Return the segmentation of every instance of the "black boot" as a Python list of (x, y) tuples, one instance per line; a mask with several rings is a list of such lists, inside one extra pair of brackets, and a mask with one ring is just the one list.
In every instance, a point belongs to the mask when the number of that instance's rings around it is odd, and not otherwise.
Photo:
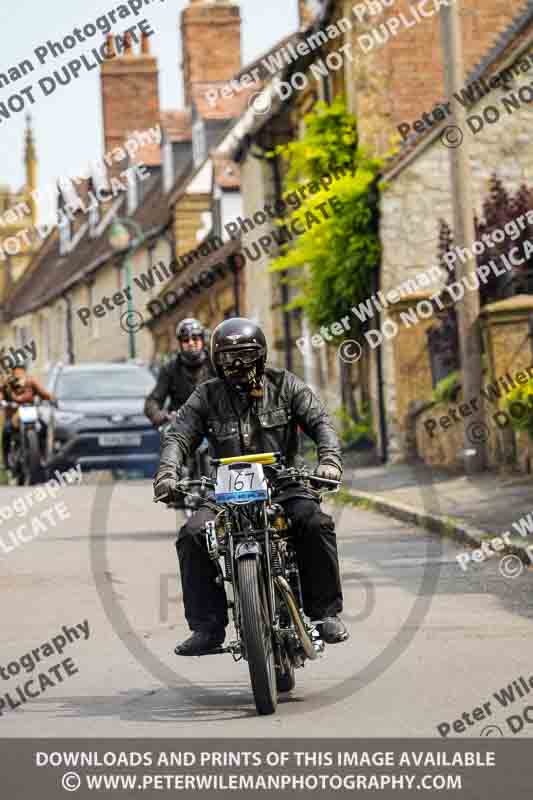
[(316, 626), (319, 633), (324, 642), (328, 644), (339, 643), (345, 641), (349, 638), (349, 633), (341, 619), (337, 616), (324, 618), (324, 620)]
[(183, 656), (198, 656), (207, 654), (217, 648), (224, 642), (225, 636), (225, 631), (223, 628), (219, 630), (205, 631), (196, 631), (187, 639), (183, 642), (178, 644), (174, 651), (176, 655)]

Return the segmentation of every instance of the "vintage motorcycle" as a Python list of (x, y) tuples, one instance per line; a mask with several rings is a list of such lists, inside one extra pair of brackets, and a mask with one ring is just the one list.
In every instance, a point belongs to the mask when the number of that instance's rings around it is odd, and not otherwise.
[(212, 654), (231, 653), (235, 661), (245, 659), (248, 663), (250, 678), (257, 712), (263, 716), (276, 711), (278, 692), (289, 692), (295, 685), (295, 669), (322, 655), (325, 646), (314, 624), (304, 615), (301, 585), (294, 546), (290, 533), (290, 525), (281, 506), (272, 499), (277, 493), (297, 481), (303, 484), (319, 498), (322, 491), (338, 491), (340, 483), (311, 475), (306, 469), (285, 468), (279, 453), (266, 453), (211, 460), (216, 469), (216, 481), (206, 477), (196, 480), (180, 480), (178, 488), (184, 495), (195, 489), (203, 504), (215, 511), (215, 520), (205, 523), (205, 539), (209, 555), (217, 570), (216, 583), (224, 586), (235, 630), (235, 638), (226, 645), (213, 650)]
[(18, 410), (19, 428), (12, 431), (10, 447), (8, 457), (8, 468), (19, 486), (36, 484), (43, 480), (43, 470), (41, 458), (40, 433), (43, 425), (39, 418), (37, 406), (30, 404), (19, 404), (8, 401), (0, 401), (0, 406), (4, 408), (10, 407)]

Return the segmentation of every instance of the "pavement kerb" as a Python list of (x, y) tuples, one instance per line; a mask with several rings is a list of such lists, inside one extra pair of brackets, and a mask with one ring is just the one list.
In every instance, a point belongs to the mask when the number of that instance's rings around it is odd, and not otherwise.
[[(444, 515), (432, 514), (418, 508), (414, 507), (373, 494), (352, 490), (346, 490), (356, 504), (364, 505), (371, 509), (393, 517), (401, 521), (417, 525), (430, 532), (445, 536), (469, 545), (475, 548), (479, 548), (484, 540), (498, 536), (498, 534), (490, 534), (464, 522), (460, 519)], [(501, 553), (507, 553), (517, 555), (527, 566), (531, 565), (531, 559), (524, 546), (519, 543), (514, 544), (505, 545)]]

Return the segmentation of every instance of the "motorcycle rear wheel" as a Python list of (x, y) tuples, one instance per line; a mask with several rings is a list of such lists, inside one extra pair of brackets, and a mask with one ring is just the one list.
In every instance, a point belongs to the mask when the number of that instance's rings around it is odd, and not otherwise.
[(263, 715), (273, 714), (277, 706), (277, 698), (276, 675), (271, 627), (259, 563), (256, 558), (240, 558), (238, 562), (238, 580), (242, 620), (242, 631), (255, 703), (258, 714)]

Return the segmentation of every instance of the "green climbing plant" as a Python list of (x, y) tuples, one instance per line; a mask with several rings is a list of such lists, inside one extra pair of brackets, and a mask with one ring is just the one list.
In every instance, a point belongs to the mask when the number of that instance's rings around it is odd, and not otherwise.
[[(318, 103), (305, 118), (305, 134), (301, 139), (278, 147), (274, 152), (287, 162), (286, 193), (294, 192), (303, 181), (316, 181), (343, 171), (347, 174), (337, 179), (326, 189), (322, 184), (316, 193), (307, 193), (300, 206), (291, 213), (290, 222), (297, 222), (304, 231), (293, 243), (284, 247), (271, 266), (272, 271), (288, 272), (290, 282), (299, 289), (289, 308), (302, 308), (314, 326), (329, 325), (347, 315), (353, 320), (352, 331), (357, 332), (358, 318), (349, 314), (352, 306), (366, 299), (372, 292), (372, 273), (380, 259), (380, 245), (378, 231), (379, 175), (383, 162), (367, 154), (359, 145), (356, 117), (347, 112), (343, 97), (337, 97), (332, 104)], [(327, 219), (319, 212), (319, 207), (333, 198), (334, 210)]]

